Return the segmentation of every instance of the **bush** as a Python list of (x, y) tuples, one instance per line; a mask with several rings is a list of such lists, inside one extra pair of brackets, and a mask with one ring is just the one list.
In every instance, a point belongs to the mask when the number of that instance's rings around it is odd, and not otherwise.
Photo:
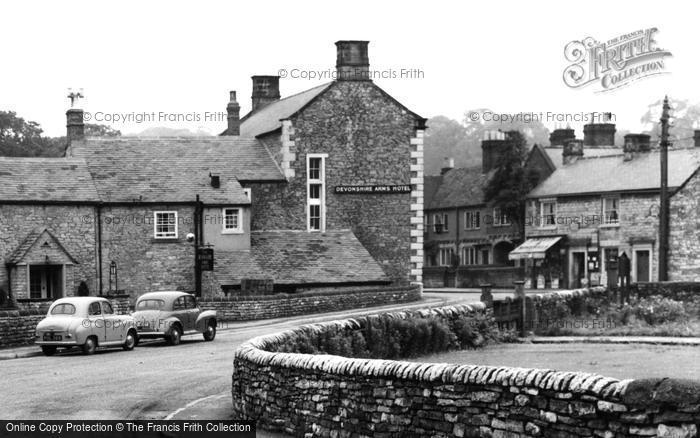
[(634, 308), (636, 316), (640, 319), (644, 320), (648, 325), (657, 325), (669, 322), (681, 322), (686, 321), (690, 318), (686, 311), (684, 303), (667, 298), (663, 298), (656, 296), (648, 298), (644, 298), (639, 301)]

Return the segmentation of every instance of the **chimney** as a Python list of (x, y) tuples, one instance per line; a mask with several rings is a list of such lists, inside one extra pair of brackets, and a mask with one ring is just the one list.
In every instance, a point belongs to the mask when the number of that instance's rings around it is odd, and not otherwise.
[(614, 146), (615, 133), (616, 131), (615, 124), (609, 123), (592, 123), (584, 125), (584, 137), (583, 144), (586, 146), (596, 147), (607, 146)]
[(252, 76), (252, 111), (255, 111), (267, 105), (280, 99), (279, 82), (279, 76), (264, 76), (258, 75), (256, 76)]
[(574, 129), (568, 128), (563, 129), (556, 129), (551, 133), (549, 138), (550, 142), (550, 146), (558, 146), (560, 147), (564, 145), (566, 141), (571, 139), (575, 139), (575, 133)]
[(445, 157), (444, 159), (443, 166), (441, 169), (441, 175), (443, 175), (454, 168), (454, 159), (450, 157)]
[(562, 157), (564, 166), (575, 163), (578, 159), (582, 157), (584, 153), (584, 141), (576, 139), (570, 139), (564, 143)]
[(209, 173), (210, 179), (210, 183), (213, 188), (219, 188), (220, 186), (220, 176), (221, 175)]
[(497, 167), (500, 156), (504, 154), (511, 145), (511, 144), (505, 133), (498, 131), (486, 131), (482, 140), (482, 169), (483, 173), (487, 173), (494, 168)]
[(227, 129), (224, 135), (233, 136), (240, 136), (240, 106), (236, 99), (236, 91), (230, 91), (230, 100), (227, 106), (227, 123), (228, 121)]
[(83, 139), (84, 137), (84, 115), (82, 109), (75, 108), (71, 108), (66, 112), (67, 124), (67, 137), (69, 145), (73, 141)]
[(345, 40), (347, 41), (339, 41), (335, 42), (337, 49), (336, 72), (338, 81), (367, 81), (371, 80), (369, 70), (368, 45), (368, 41)]
[(696, 147), (700, 147), (700, 130), (694, 130), (694, 146)]
[(624, 143), (623, 148), (624, 156), (624, 160), (628, 161), (632, 159), (636, 153), (642, 153), (649, 152), (651, 149), (650, 135), (644, 134), (628, 134), (624, 136)]

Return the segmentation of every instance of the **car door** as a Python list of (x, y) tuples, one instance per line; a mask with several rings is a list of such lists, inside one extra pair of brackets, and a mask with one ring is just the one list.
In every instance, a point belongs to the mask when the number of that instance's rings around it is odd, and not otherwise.
[(189, 330), (188, 313), (185, 300), (185, 296), (179, 296), (173, 303), (173, 309), (171, 315), (179, 320), (182, 325), (184, 331)]
[(196, 321), (199, 314), (199, 310), (196, 304), (195, 298), (192, 296), (185, 296), (185, 301), (187, 310), (188, 318), (188, 328), (185, 330), (196, 330)]
[(88, 313), (87, 317), (89, 325), (89, 334), (97, 336), (98, 343), (106, 341), (106, 326), (102, 312), (100, 301), (94, 301), (89, 304), (88, 309)]
[(104, 316), (106, 335), (106, 341), (111, 342), (123, 340), (124, 336), (123, 332), (124, 328), (120, 323), (119, 319), (116, 315), (110, 302), (106, 301), (102, 301), (101, 303), (103, 318)]

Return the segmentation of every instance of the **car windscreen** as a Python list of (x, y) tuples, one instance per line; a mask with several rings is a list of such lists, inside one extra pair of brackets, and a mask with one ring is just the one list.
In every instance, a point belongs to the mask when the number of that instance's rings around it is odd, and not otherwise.
[(53, 307), (50, 313), (53, 315), (70, 315), (75, 314), (76, 310), (74, 305), (66, 303), (60, 303), (62, 304), (58, 304)]
[(143, 299), (138, 302), (136, 306), (136, 310), (161, 310), (164, 306), (164, 301), (159, 299)]

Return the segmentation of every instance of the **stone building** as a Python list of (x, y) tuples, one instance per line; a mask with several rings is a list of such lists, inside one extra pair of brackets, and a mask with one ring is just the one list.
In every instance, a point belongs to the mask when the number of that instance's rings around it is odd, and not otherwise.
[[(660, 178), (659, 149), (652, 149), (649, 134), (626, 134), (623, 148), (614, 148), (615, 125), (607, 123), (585, 125), (583, 140), (567, 139), (561, 149), (562, 157), (551, 174), (529, 193), (527, 202), (526, 241), (510, 254), (510, 258), (526, 260), (527, 270), (526, 282), (533, 287), (577, 287), (587, 284), (618, 284), (618, 258), (624, 253), (631, 261), (631, 281), (655, 281), (658, 277), (658, 221)], [(691, 244), (683, 246), (680, 240), (687, 235), (688, 221), (677, 216), (691, 210), (695, 175), (700, 165), (700, 148), (669, 150), (669, 188), (671, 193), (678, 192), (671, 197), (672, 210), (677, 217), (671, 221), (671, 235), (676, 239), (671, 244), (671, 280), (695, 275), (693, 263), (685, 261), (691, 252), (698, 258)]]
[(149, 290), (181, 289), (206, 295), (280, 291), (421, 281), (423, 254), (423, 136), (426, 120), (406, 108), (371, 81), (367, 41), (338, 41), (336, 81), (281, 99), (278, 76), (253, 76), (252, 110), (242, 118), (235, 91), (229, 95), (227, 128), (221, 136), (181, 138), (85, 137), (81, 109), (67, 111), (69, 144), (63, 159), (0, 158), (0, 250), (7, 267), (0, 275), (0, 287), (16, 300), (47, 300), (77, 293), (82, 282), (92, 295), (120, 289), (134, 296)]

